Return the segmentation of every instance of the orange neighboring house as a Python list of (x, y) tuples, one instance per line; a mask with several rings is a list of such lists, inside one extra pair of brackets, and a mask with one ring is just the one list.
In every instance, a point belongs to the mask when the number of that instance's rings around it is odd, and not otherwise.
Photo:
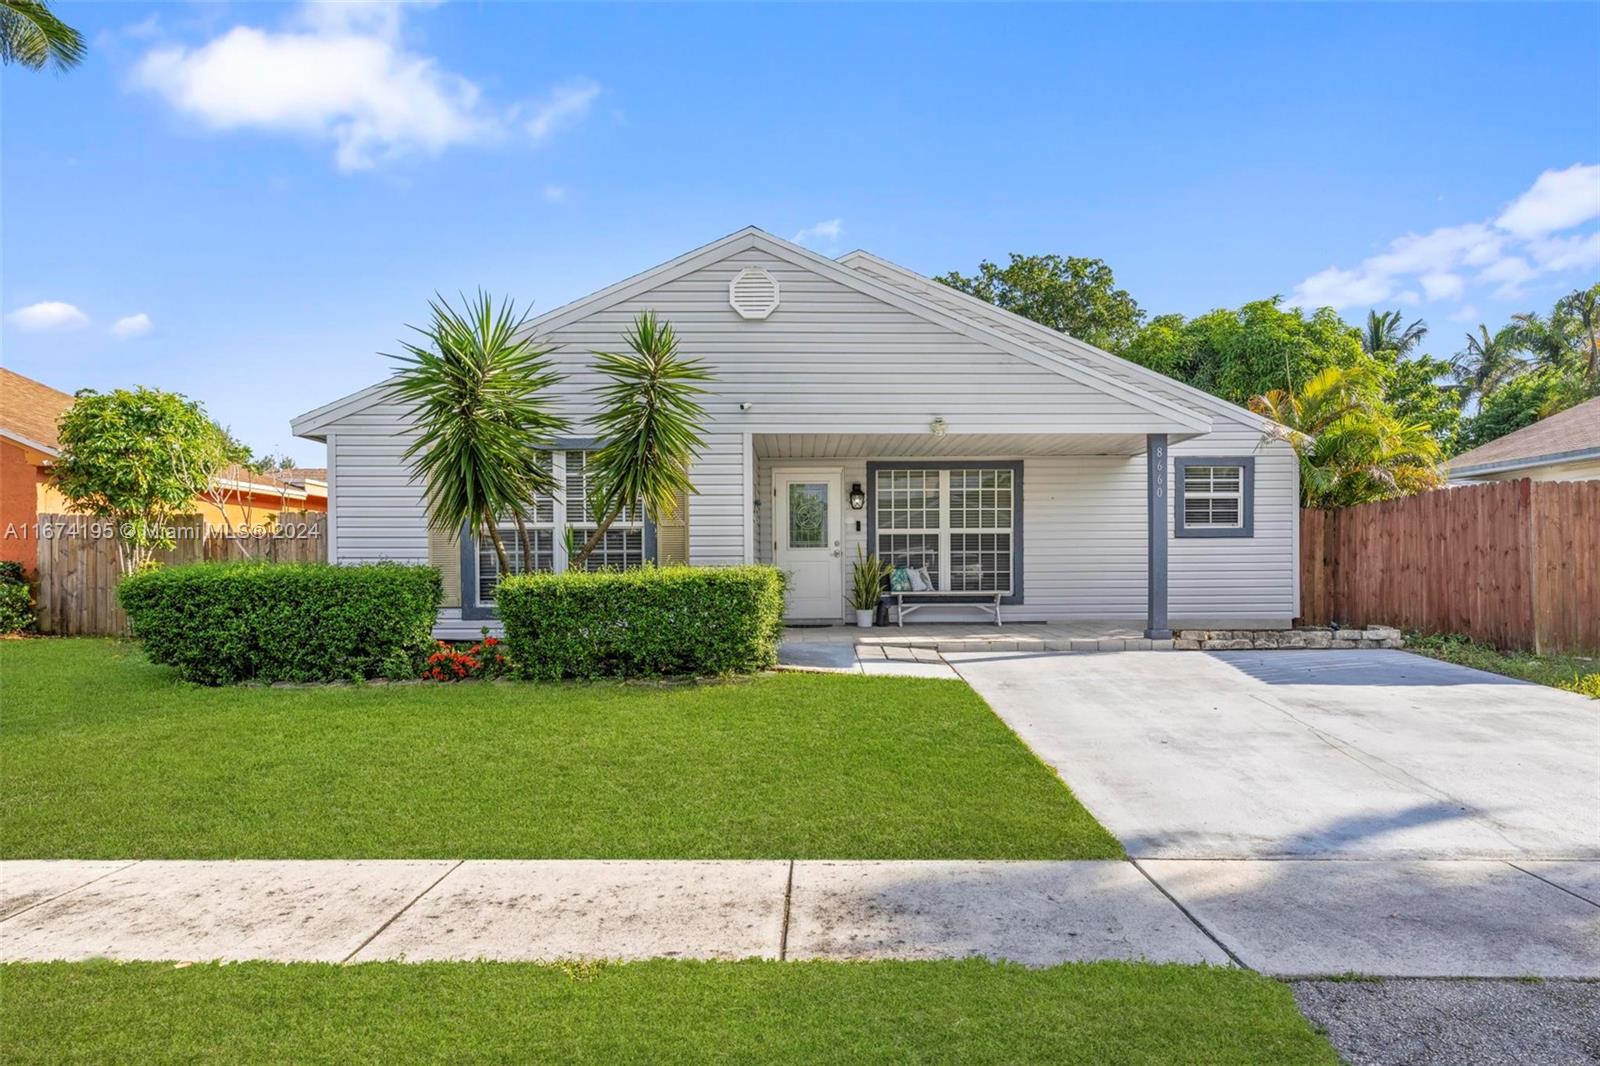
[[(36, 514), (72, 512), (63, 497), (49, 483), (51, 466), (59, 452), (56, 420), (74, 403), (74, 396), (0, 367), (0, 560), (21, 562), (30, 571), (36, 566)], [(196, 496), (194, 510), (214, 526), (270, 526), (280, 511), (327, 511), (326, 470), (296, 468), (262, 475), (236, 466), (225, 469), (215, 480), (215, 495)]]

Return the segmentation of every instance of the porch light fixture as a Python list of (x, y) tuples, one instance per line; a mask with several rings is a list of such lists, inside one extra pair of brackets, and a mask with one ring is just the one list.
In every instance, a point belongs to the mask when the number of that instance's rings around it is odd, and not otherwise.
[(942, 416), (935, 416), (929, 424), (929, 430), (932, 435), (937, 436), (943, 436), (947, 431), (947, 424)]
[(849, 505), (852, 510), (860, 511), (864, 509), (866, 499), (864, 491), (861, 483), (855, 481), (851, 486), (848, 498)]

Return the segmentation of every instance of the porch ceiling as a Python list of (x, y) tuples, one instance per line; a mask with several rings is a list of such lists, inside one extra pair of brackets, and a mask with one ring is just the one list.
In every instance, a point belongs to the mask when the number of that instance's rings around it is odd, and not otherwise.
[(1140, 455), (1145, 451), (1146, 439), (1144, 434), (1116, 433), (1054, 434), (1043, 433), (951, 434), (936, 436), (930, 433), (889, 434), (823, 434), (757, 433), (753, 441), (757, 459), (786, 458), (908, 458), (928, 456), (967, 457), (1018, 457), (1052, 455)]

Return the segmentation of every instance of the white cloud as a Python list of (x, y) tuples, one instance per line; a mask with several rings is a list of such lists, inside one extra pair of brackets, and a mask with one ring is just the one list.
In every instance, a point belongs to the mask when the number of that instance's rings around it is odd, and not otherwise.
[(1480, 313), (1477, 307), (1471, 304), (1467, 304), (1462, 306), (1448, 316), (1451, 322), (1464, 323), (1478, 321)]
[[(239, 25), (199, 46), (163, 44), (146, 52), (133, 69), (132, 84), (161, 96), (176, 110), (217, 130), (255, 129), (289, 133), (333, 143), (337, 169), (347, 172), (370, 169), (384, 162), (416, 154), (436, 155), (454, 146), (495, 142), (507, 136), (515, 110), (488, 106), (474, 81), (443, 69), (435, 59), (406, 46), (401, 37), (407, 4), (307, 3), (279, 31)], [(557, 90), (556, 103), (566, 108), (546, 124), (582, 113), (565, 90)]]
[(1510, 204), (1495, 222), (1497, 226), (1520, 237), (1535, 237), (1572, 227), (1600, 217), (1600, 165), (1577, 164), (1564, 170), (1549, 170), (1541, 173), (1533, 186)]
[(1600, 166), (1579, 165), (1563, 171), (1546, 171), (1494, 221), (1440, 227), (1422, 234), (1407, 234), (1393, 240), (1379, 253), (1350, 268), (1331, 266), (1305, 279), (1293, 290), (1289, 303), (1303, 307), (1331, 306), (1339, 310), (1368, 307), (1390, 300), (1453, 302), (1465, 300), (1474, 286), (1494, 286), (1495, 296), (1508, 299), (1519, 296), (1524, 285), (1542, 275), (1580, 270), (1600, 265), (1600, 233), (1556, 234), (1600, 217)]
[(547, 201), (553, 203), (560, 203), (565, 201), (567, 197), (567, 191), (565, 187), (553, 184), (546, 184), (542, 190), (542, 194)]
[(842, 220), (838, 218), (822, 221), (802, 229), (793, 236), (794, 243), (806, 243), (814, 241), (834, 242), (838, 240), (842, 233)]
[(600, 86), (592, 81), (581, 80), (554, 88), (547, 98), (540, 103), (526, 125), (527, 132), (536, 141), (542, 141), (558, 128), (581, 119), (600, 92)]
[(153, 327), (153, 323), (148, 314), (141, 312), (117, 319), (110, 328), (110, 332), (115, 336), (124, 338), (138, 336), (148, 333)]
[(1452, 300), (1458, 299), (1464, 291), (1464, 281), (1459, 275), (1447, 272), (1430, 272), (1422, 275), (1419, 279), (1426, 297), (1429, 301)]
[(1586, 235), (1569, 237), (1551, 237), (1532, 242), (1530, 246), (1531, 253), (1542, 269), (1548, 271), (1580, 270), (1600, 267), (1600, 231)]
[(73, 304), (57, 301), (44, 301), (20, 308), (11, 312), (6, 318), (18, 329), (29, 332), (78, 329), (89, 324), (89, 317)]
[(1290, 304), (1311, 308), (1326, 306), (1340, 308), (1377, 303), (1387, 299), (1393, 291), (1393, 285), (1388, 277), (1374, 272), (1358, 270), (1345, 270), (1331, 267), (1302, 281), (1290, 298)]

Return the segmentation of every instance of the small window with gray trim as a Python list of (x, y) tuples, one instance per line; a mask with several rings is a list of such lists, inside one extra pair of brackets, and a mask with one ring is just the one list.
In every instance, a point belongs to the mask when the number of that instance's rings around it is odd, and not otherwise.
[(1174, 459), (1176, 494), (1174, 512), (1174, 537), (1253, 537), (1254, 458), (1182, 456)]

